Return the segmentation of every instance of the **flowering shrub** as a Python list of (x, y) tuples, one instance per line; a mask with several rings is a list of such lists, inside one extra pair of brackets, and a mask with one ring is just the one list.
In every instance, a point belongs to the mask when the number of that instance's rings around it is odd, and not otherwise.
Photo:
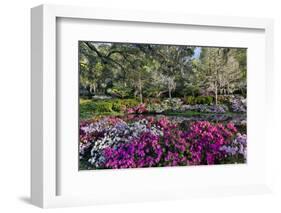
[(234, 97), (230, 99), (231, 108), (233, 112), (246, 112), (247, 110), (247, 106), (246, 99), (241, 96), (234, 96)]
[(161, 147), (158, 142), (159, 138), (155, 135), (150, 132), (143, 132), (139, 138), (135, 138), (129, 143), (125, 144), (121, 144), (115, 148), (109, 147), (104, 150), (104, 156), (106, 160), (105, 165), (106, 168), (128, 168), (145, 167), (149, 167), (157, 165), (161, 159), (162, 151)]
[(183, 103), (181, 99), (177, 98), (170, 98), (172, 99), (167, 99), (163, 101), (163, 105), (169, 106), (167, 107), (170, 109), (175, 109), (173, 110), (179, 109), (182, 105)]
[(188, 157), (190, 156), (189, 145), (189, 144), (185, 137), (183, 132), (179, 130), (175, 124), (171, 124), (168, 119), (167, 120), (166, 118), (159, 121), (159, 125), (163, 128), (163, 137), (161, 143), (161, 144), (163, 148), (163, 154), (162, 159), (161, 166), (172, 166), (187, 165), (188, 163)]
[(160, 103), (161, 104), (157, 103), (153, 103), (155, 104), (149, 104), (148, 107), (147, 106), (149, 112), (158, 113), (162, 113), (170, 108), (167, 107), (169, 106), (164, 106), (164, 105)]
[(154, 103), (149, 103), (147, 107), (148, 111), (150, 112), (161, 113), (167, 111), (175, 111), (180, 109), (183, 103), (180, 98), (172, 98), (170, 99), (166, 99), (159, 103), (158, 102)]
[(173, 99), (169, 99), (165, 100), (160, 103), (149, 104), (146, 109), (150, 112), (157, 113), (162, 113), (166, 111), (181, 112), (189, 111), (193, 111), (205, 113), (224, 113), (230, 110), (228, 108), (227, 106), (222, 104), (218, 105), (201, 104), (183, 105), (183, 102), (180, 100), (182, 99), (174, 98)]
[(230, 110), (234, 112), (238, 112), (245, 113), (247, 110), (247, 99), (240, 95), (226, 95), (224, 96), (218, 96), (218, 100), (221, 104), (225, 104), (229, 106)]
[(242, 162), (246, 162), (245, 161), (247, 157), (247, 138), (246, 134), (241, 135), (243, 134), (238, 133), (235, 139), (230, 143), (221, 147), (220, 150), (225, 152), (226, 156), (225, 154), (226, 161), (234, 163)]
[(229, 144), (233, 139), (234, 135), (237, 131), (233, 124), (231, 122), (225, 126), (221, 124), (216, 124), (212, 125), (212, 124), (206, 121), (197, 122), (192, 125), (189, 132), (187, 132), (185, 136), (190, 143), (191, 161), (189, 162), (193, 165), (204, 164), (217, 164), (223, 159), (224, 155), (224, 150), (220, 148)]
[(143, 104), (140, 104), (134, 107), (127, 109), (127, 113), (130, 114), (139, 114), (144, 113), (148, 111), (145, 106), (145, 104), (141, 103)]
[(133, 168), (163, 166), (202, 165), (207, 164), (236, 163), (243, 163), (246, 159), (246, 135), (239, 134), (233, 123), (228, 123), (227, 125), (219, 124), (213, 124), (207, 121), (200, 121), (194, 122), (187, 128), (181, 129), (180, 123), (174, 122), (163, 116), (157, 119), (150, 117), (146, 118), (136, 117), (131, 120), (127, 118), (127, 120), (115, 117), (105, 117), (85, 122), (81, 122), (80, 127), (80, 160), (87, 163), (89, 168), (101, 169), (102, 168)]
[(80, 124), (80, 147), (79, 152), (80, 150), (80, 155), (82, 156), (91, 148), (93, 144), (92, 142), (98, 140), (103, 137), (106, 129), (111, 129), (115, 124), (124, 122), (120, 119), (115, 117), (104, 117), (106, 118), (92, 120), (90, 121), (81, 121)]
[(163, 117), (155, 124), (157, 128), (162, 130), (162, 132), (149, 131), (147, 130), (142, 132), (139, 137), (135, 136), (130, 143), (122, 144), (116, 147), (109, 147), (104, 150), (104, 156), (105, 160), (104, 165), (105, 168), (126, 168), (162, 166), (168, 166), (187, 165), (188, 145), (187, 141), (182, 137), (182, 132), (176, 129), (175, 125), (170, 123), (170, 122), (167, 118)]
[(184, 105), (181, 107), (181, 111), (187, 111), (187, 110), (200, 112), (209, 113), (224, 113), (228, 111), (228, 107), (225, 105), (207, 105), (201, 104), (198, 104), (194, 105)]
[(121, 144), (125, 144), (129, 142), (133, 139), (137, 138), (144, 132), (149, 132), (155, 135), (161, 135), (162, 131), (156, 126), (150, 123), (146, 119), (136, 121), (128, 124), (124, 121), (118, 118), (112, 117), (105, 117), (93, 123), (83, 123), (80, 127), (80, 154), (82, 158), (85, 154), (85, 152), (90, 152), (90, 156), (88, 160), (89, 163), (96, 168), (100, 168), (104, 161), (104, 159), (102, 151), (106, 148), (110, 147), (115, 148)]

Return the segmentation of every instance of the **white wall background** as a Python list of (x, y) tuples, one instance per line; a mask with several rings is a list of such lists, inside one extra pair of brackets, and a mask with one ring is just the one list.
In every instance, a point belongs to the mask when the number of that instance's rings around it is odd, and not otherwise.
[[(281, 121), (281, 113), (277, 110), (281, 108), (281, 55), (280, 51), (281, 45), (281, 17), (279, 1), (269, 0), (233, 0), (229, 1), (223, 0), (171, 0), (167, 1), (161, 0), (141, 0), (137, 1), (131, 0), (82, 0), (78, 1), (70, 0), (43, 1), (35, 0), (10, 0), (1, 2), (0, 11), (0, 24), (1, 28), (0, 35), (0, 57), (1, 67), (0, 86), (1, 98), (0, 109), (0, 140), (1, 144), (0, 153), (0, 212), (36, 212), (41, 210), (29, 204), (30, 151), (30, 8), (43, 3), (67, 4), (85, 6), (93, 6), (129, 9), (181, 12), (196, 14), (208, 14), (275, 18), (275, 83), (275, 89), (274, 94), (275, 100), (275, 119), (277, 128), (281, 130), (281, 125), (278, 126), (278, 121)], [(270, 195), (215, 198), (206, 198), (178, 201), (147, 203), (86, 207), (67, 209), (68, 212), (84, 211), (97, 212), (170, 212), (239, 212), (277, 212), (281, 210), (281, 164), (281, 138), (277, 130), (274, 139), (275, 146), (272, 155), (275, 161), (271, 168), (275, 170), (275, 182), (274, 193)], [(46, 211), (58, 212), (66, 209), (55, 209)]]

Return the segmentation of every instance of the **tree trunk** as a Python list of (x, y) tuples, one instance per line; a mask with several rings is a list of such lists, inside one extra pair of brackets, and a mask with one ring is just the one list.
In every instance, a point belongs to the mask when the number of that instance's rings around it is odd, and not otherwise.
[(96, 84), (94, 82), (93, 87), (94, 94), (96, 94)]
[(172, 80), (170, 79), (168, 79), (168, 87), (169, 99), (173, 98), (172, 97), (172, 93), (171, 95), (172, 89)]
[(218, 100), (218, 93), (217, 82), (215, 82), (215, 104), (216, 106), (218, 102), (217, 98)]
[(171, 93), (171, 89), (169, 87), (169, 99), (171, 99), (172, 98)]
[(161, 91), (155, 96), (158, 98), (164, 93), (168, 92), (166, 91)]
[(140, 98), (140, 102), (143, 103), (143, 99), (141, 87), (140, 85), (140, 95), (139, 93)]
[(139, 88), (139, 92), (140, 102), (143, 103), (142, 89), (141, 78), (141, 74), (139, 74), (139, 84), (138, 82), (139, 86), (138, 84)]
[(171, 99), (172, 98), (171, 93), (171, 86), (169, 82), (168, 85), (169, 99)]
[(231, 94), (230, 93), (229, 89), (230, 90), (229, 88), (229, 84), (227, 84), (227, 95)]

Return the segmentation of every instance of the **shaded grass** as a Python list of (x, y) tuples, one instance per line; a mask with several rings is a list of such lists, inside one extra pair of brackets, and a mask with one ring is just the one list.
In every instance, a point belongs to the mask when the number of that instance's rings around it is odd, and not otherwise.
[(102, 100), (84, 99), (80, 98), (79, 103), (79, 113), (80, 119), (84, 120), (86, 119), (90, 119), (96, 116), (108, 115), (113, 116), (120, 116), (124, 115), (123, 109), (126, 108), (130, 108), (139, 104), (139, 101), (134, 99), (116, 99)]

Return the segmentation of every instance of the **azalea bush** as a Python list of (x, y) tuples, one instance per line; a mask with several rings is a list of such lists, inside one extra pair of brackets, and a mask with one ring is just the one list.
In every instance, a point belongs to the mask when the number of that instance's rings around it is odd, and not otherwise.
[(96, 120), (92, 123), (87, 122), (83, 122), (80, 128), (80, 157), (83, 158), (85, 156), (89, 158), (87, 160), (93, 167), (98, 168), (102, 166), (104, 161), (103, 150), (106, 148), (115, 148), (120, 145), (128, 143), (132, 141), (132, 139), (139, 138), (143, 132), (150, 132), (155, 135), (159, 135), (163, 132), (154, 124), (149, 124), (149, 121), (144, 119), (135, 121), (136, 122), (127, 123), (121, 119), (114, 117), (105, 117), (99, 120)]
[[(116, 147), (110, 147), (104, 150), (105, 162), (105, 168), (137, 168), (144, 167), (167, 166), (173, 166), (188, 165), (188, 158), (187, 158), (190, 154), (188, 149), (189, 145), (186, 140), (182, 136), (182, 131), (176, 129), (176, 125), (170, 123), (168, 119), (162, 118), (155, 124), (154, 124), (158, 131), (153, 131), (149, 130), (143, 131), (139, 136), (132, 139), (130, 143), (122, 144)], [(150, 121), (149, 126), (153, 125)]]
[(198, 104), (194, 105), (184, 105), (179, 109), (182, 111), (193, 111), (205, 113), (224, 113), (228, 111), (228, 107), (225, 105), (207, 105), (201, 104)]
[(230, 99), (231, 108), (233, 112), (241, 112), (245, 113), (247, 110), (247, 103), (246, 99), (241, 96), (234, 96), (234, 97)]
[(140, 104), (134, 107), (127, 109), (127, 113), (130, 114), (140, 114), (148, 112), (148, 111), (145, 106), (145, 104), (141, 103), (143, 104)]
[(192, 111), (204, 113), (225, 113), (229, 111), (229, 108), (225, 105), (221, 104), (217, 105), (211, 104), (212, 105), (206, 104), (200, 104), (184, 105), (182, 100), (178, 98), (173, 98), (171, 99), (166, 99), (159, 103), (157, 102), (145, 104), (141, 104), (135, 107), (131, 108), (130, 108), (126, 111), (131, 114), (134, 113), (145, 113), (149, 112), (150, 113), (163, 114), (171, 112), (181, 112)]
[(190, 144), (190, 151), (192, 155), (190, 163), (193, 165), (208, 164), (219, 164), (224, 158), (227, 153), (222, 147), (229, 146), (231, 145), (237, 131), (236, 127), (232, 123), (228, 123), (225, 127), (221, 124), (212, 124), (207, 121), (198, 122), (193, 124), (190, 128), (185, 137), (186, 137)]
[(243, 163), (246, 161), (247, 155), (247, 138), (246, 134), (242, 134), (238, 133), (234, 140), (230, 143), (221, 147), (220, 148), (221, 151), (224, 151), (225, 155), (224, 157), (224, 161), (230, 163)]
[(165, 99), (160, 102), (150, 102), (146, 105), (149, 112), (158, 113), (162, 113), (166, 111), (175, 111), (180, 109), (183, 103), (180, 98), (172, 98), (170, 99)]
[(164, 116), (158, 118), (152, 117), (125, 119), (114, 117), (102, 117), (80, 123), (80, 161), (89, 169), (139, 168), (144, 167), (176, 166), (193, 165), (217, 164), (230, 163), (242, 163), (246, 161), (246, 135), (239, 133), (233, 123), (223, 124), (215, 124), (205, 121), (192, 122), (189, 128), (182, 128), (180, 123), (174, 122)]
[(218, 96), (218, 101), (222, 104), (229, 106), (230, 111), (238, 113), (246, 113), (247, 109), (247, 99), (244, 97), (240, 95), (228, 95), (224, 96)]

